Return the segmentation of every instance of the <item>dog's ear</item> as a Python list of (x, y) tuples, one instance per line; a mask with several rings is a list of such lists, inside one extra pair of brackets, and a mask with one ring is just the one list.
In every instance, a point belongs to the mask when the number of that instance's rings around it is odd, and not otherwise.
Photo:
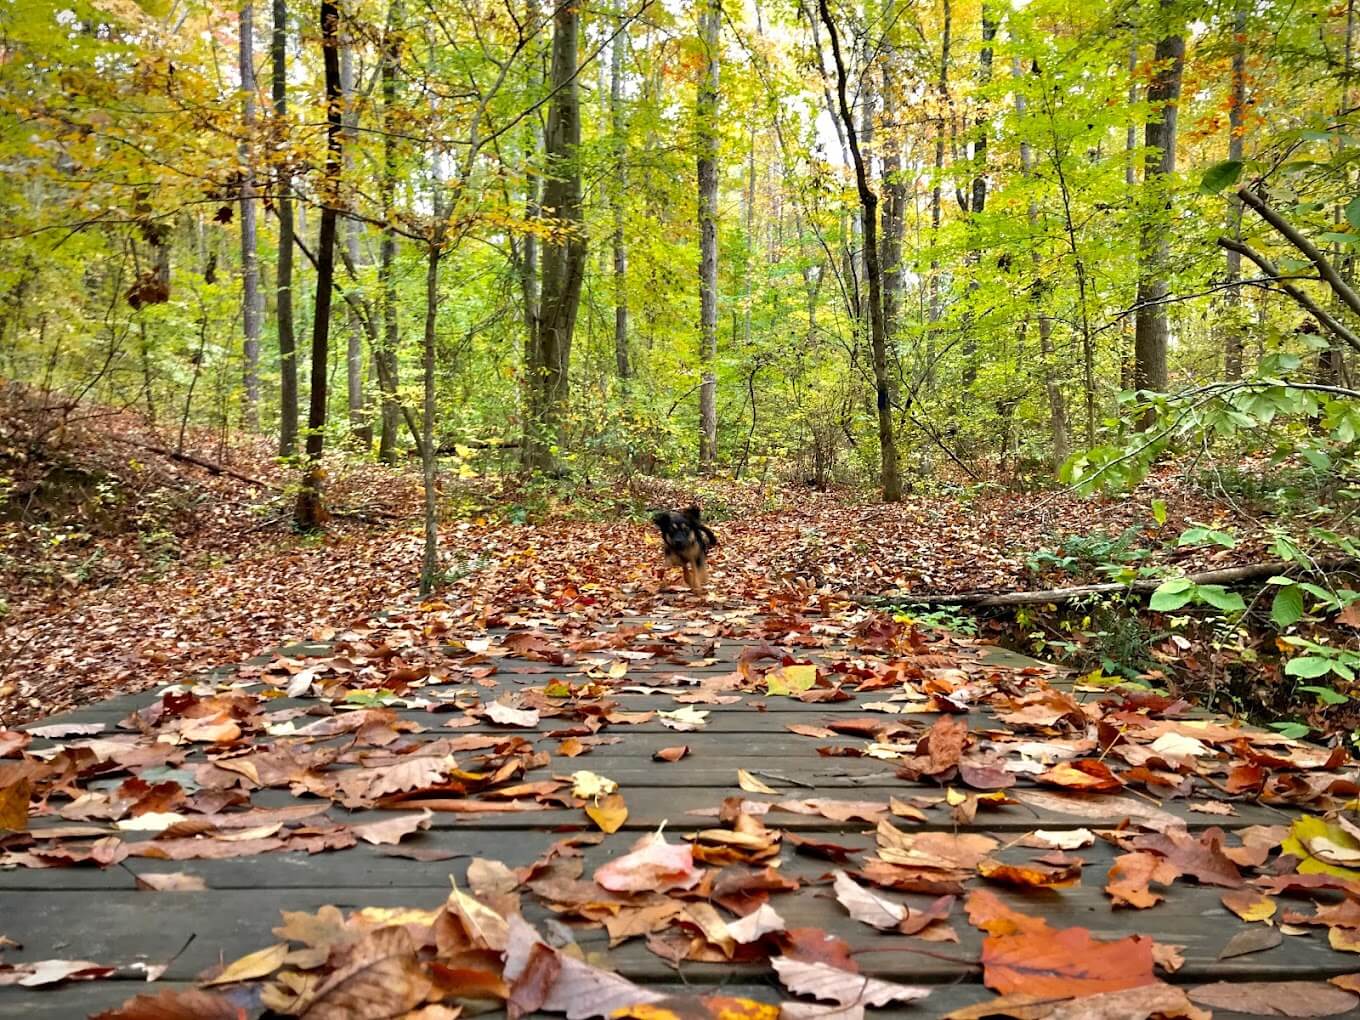
[(701, 518), (701, 509), (696, 505), (691, 505), (682, 512), (686, 518), (695, 523), (699, 522)]
[(658, 511), (651, 516), (651, 520), (654, 525), (659, 528), (664, 528), (668, 517), (668, 513), (664, 511)]

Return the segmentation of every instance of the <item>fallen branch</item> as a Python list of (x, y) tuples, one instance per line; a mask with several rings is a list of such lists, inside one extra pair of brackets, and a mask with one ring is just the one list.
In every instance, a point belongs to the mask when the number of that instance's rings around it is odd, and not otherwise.
[(225, 476), (262, 489), (277, 491), (281, 488), (274, 483), (243, 474), (223, 465), (209, 461), (166, 447), (120, 436), (110, 433), (108, 438), (161, 455), (176, 461), (187, 463), (207, 471), (211, 474)]
[[(1160, 586), (1167, 578), (1142, 578), (1129, 583), (1112, 582), (1038, 591), (1016, 591), (1000, 593), (982, 592), (952, 594), (890, 595), (857, 598), (853, 601), (895, 604), (964, 606), (980, 608), (1067, 602), (1088, 596), (1124, 592), (1148, 593)], [(1296, 563), (1282, 561), (1272, 561), (1206, 571), (1189, 575), (1189, 580), (1198, 585), (1235, 585), (1264, 579), (1274, 576), (1298, 573), (1300, 568)], [(1313, 568), (1321, 572), (1332, 572), (1356, 566), (1360, 561), (1350, 557), (1336, 557), (1317, 561)]]

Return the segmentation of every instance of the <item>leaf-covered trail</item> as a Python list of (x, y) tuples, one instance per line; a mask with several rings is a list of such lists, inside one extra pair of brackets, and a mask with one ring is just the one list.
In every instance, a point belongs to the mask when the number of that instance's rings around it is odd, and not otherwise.
[[(1355, 771), (1344, 755), (1206, 718), (1157, 696), (1071, 689), (1050, 671), (794, 585), (772, 583), (753, 551), (763, 529), (726, 525), (715, 595), (702, 602), (665, 585), (635, 527), (601, 526), (584, 545), (551, 533), (469, 525), (487, 559), (438, 602), (357, 621), (320, 644), (221, 671), (197, 688), (130, 696), (0, 739), (0, 815), (18, 833), (0, 837), (0, 934), (24, 945), (0, 957), (0, 1013), (72, 1017), (150, 990), (118, 979), (157, 974), (166, 998), (111, 1017), (261, 1014), (446, 1017), (477, 1000), (524, 1012), (654, 1016), (661, 995), (685, 994), (684, 1016), (718, 1015), (721, 995), (748, 999), (745, 1016), (858, 1016), (866, 1005), (903, 1008), (903, 1015), (1188, 1016), (1255, 1014), (1273, 994), (1301, 1015), (1336, 1015), (1356, 1009), (1354, 959), (1360, 842), (1343, 806), (1356, 795)], [(1012, 997), (980, 1014), (966, 1009), (996, 993)]]

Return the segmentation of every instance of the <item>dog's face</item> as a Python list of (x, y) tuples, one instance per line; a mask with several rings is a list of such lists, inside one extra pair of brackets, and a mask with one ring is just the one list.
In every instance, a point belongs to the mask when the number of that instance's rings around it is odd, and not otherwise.
[(697, 535), (693, 520), (686, 512), (670, 511), (662, 511), (653, 515), (652, 522), (657, 528), (667, 549), (673, 551), (681, 551), (697, 543)]

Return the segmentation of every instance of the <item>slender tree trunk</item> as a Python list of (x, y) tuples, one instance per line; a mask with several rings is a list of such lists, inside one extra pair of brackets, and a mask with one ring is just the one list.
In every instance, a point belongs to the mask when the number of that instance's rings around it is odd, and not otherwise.
[[(1156, 70), (1148, 89), (1150, 111), (1145, 130), (1144, 208), (1139, 240), (1139, 280), (1135, 329), (1134, 387), (1140, 390), (1165, 391), (1168, 382), (1167, 359), (1169, 328), (1166, 304), (1170, 257), (1169, 225), (1170, 197), (1167, 191), (1175, 168), (1176, 126), (1186, 42), (1178, 27), (1168, 24), (1155, 48)], [(1161, 0), (1162, 15), (1170, 19), (1174, 0)]]
[(943, 312), (938, 247), (942, 216), (943, 172), (945, 164), (945, 143), (949, 104), (948, 76), (952, 22), (951, 0), (942, 0), (942, 34), (941, 57), (937, 82), (937, 101), (939, 105), (939, 116), (936, 126), (934, 152), (934, 181), (931, 197), (931, 240), (932, 256), (929, 276), (927, 314), (928, 321), (926, 363), (926, 380), (928, 388), (934, 385), (938, 324)]
[[(1048, 313), (1048, 284), (1042, 275), (1042, 261), (1038, 244), (1040, 221), (1038, 202), (1031, 198), (1027, 207), (1027, 219), (1031, 234), (1029, 244), (1035, 277), (1029, 293), (1037, 320), (1041, 363), (1041, 375), (1049, 407), (1051, 463), (1055, 469), (1066, 460), (1070, 452), (1065, 401), (1056, 369), (1052, 336), (1053, 318)], [(1023, 92), (1021, 59), (1017, 56), (1013, 58), (1012, 73), (1018, 84), (1015, 99), (1016, 112), (1023, 133), (1028, 101)], [(1020, 145), (1021, 167), (1026, 178), (1033, 174), (1034, 162), (1033, 148), (1028, 141), (1022, 141)]]
[(881, 459), (881, 481), (884, 502), (900, 502), (901, 490), (887, 368), (885, 327), (882, 296), (882, 280), (877, 237), (878, 197), (871, 188), (867, 169), (861, 153), (847, 94), (847, 74), (840, 46), (839, 36), (828, 7), (828, 0), (818, 0), (819, 14), (828, 34), (836, 69), (839, 107), (852, 157), (862, 214), (861, 218), (868, 276), (869, 312)]
[[(1139, 196), (1136, 190), (1138, 181), (1136, 162), (1136, 154), (1138, 146), (1138, 125), (1133, 113), (1139, 98), (1137, 74), (1140, 50), (1139, 40), (1135, 37), (1130, 41), (1127, 62), (1128, 81), (1127, 98), (1129, 120), (1126, 129), (1124, 174), (1128, 200), (1135, 210)], [(1131, 331), (1131, 322), (1126, 316), (1120, 331), (1121, 346), (1119, 356), (1120, 390), (1133, 388), (1133, 339)], [(1137, 281), (1135, 276), (1132, 301), (1136, 302)]]
[(717, 124), (719, 93), (719, 32), (722, 15), (721, 0), (707, 0), (700, 14), (700, 33), (704, 56), (696, 103), (696, 128), (699, 152), (697, 166), (700, 239), (699, 287), (700, 295), (700, 364), (701, 368), (699, 468), (702, 473), (714, 471), (717, 455), (716, 362), (717, 348), (717, 226), (718, 143)]
[(628, 34), (624, 27), (624, 0), (614, 0), (614, 16), (619, 22), (611, 50), (609, 94), (612, 142), (614, 150), (615, 178), (611, 198), (613, 222), (612, 251), (614, 314), (614, 350), (617, 376), (621, 380), (627, 381), (631, 374), (629, 353), (627, 275), (627, 250), (625, 238), (625, 212), (627, 189), (627, 147), (625, 114), (622, 93), (624, 63)]
[[(1228, 155), (1229, 160), (1242, 160), (1244, 155), (1244, 129), (1246, 94), (1246, 0), (1238, 0), (1233, 16)], [(1241, 253), (1229, 249), (1226, 253), (1226, 281), (1228, 285), (1225, 295), (1227, 326), (1225, 357), (1225, 377), (1230, 380), (1240, 379), (1243, 372), (1244, 339), (1240, 308), (1241, 296), (1238, 284), (1241, 278)], [(1242, 202), (1234, 195), (1229, 199), (1228, 218), (1228, 233), (1239, 240), (1242, 217)]]
[[(436, 489), (436, 445), (434, 441), (435, 401), (436, 327), (437, 320), (439, 267), (443, 248), (443, 229), (440, 225), (427, 255), (426, 298), (422, 352), (423, 401), (421, 455), (424, 496), (424, 539), (420, 587), (420, 594), (428, 596), (434, 588), (439, 571), (437, 496)], [(440, 220), (440, 207), (436, 201), (435, 218)]]
[[(969, 195), (963, 196), (969, 216), (970, 226), (975, 227), (975, 218), (984, 211), (987, 194), (987, 159), (989, 124), (989, 112), (984, 101), (980, 102), (973, 124), (972, 181)], [(999, 24), (990, 0), (983, 0), (980, 9), (982, 46), (979, 52), (978, 82), (985, 89), (992, 79), (993, 45)], [(976, 332), (973, 326), (971, 307), (964, 327), (963, 354), (964, 358), (963, 383), (965, 389), (971, 388), (976, 380), (978, 366)], [(970, 277), (968, 288), (970, 295), (978, 289), (977, 275), (981, 261), (981, 251), (975, 247), (969, 251), (965, 261)]]
[(579, 160), (580, 120), (577, 68), (580, 13), (576, 0), (559, 0), (554, 12), (551, 82), (553, 89), (545, 135), (546, 183), (543, 196), (543, 214), (561, 223), (561, 229), (544, 246), (530, 383), (536, 394), (533, 406), (535, 413), (526, 445), (526, 464), (530, 469), (550, 473), (558, 470), (558, 451), (563, 439), (563, 424), (569, 396), (569, 371), (572, 340), (582, 284), (587, 249), (584, 228)]
[(382, 43), (381, 89), (383, 100), (383, 167), (380, 187), (384, 226), (380, 247), (379, 281), (383, 324), (383, 338), (373, 356), (382, 393), (379, 456), (381, 462), (391, 465), (397, 463), (397, 439), (401, 416), (398, 398), (398, 349), (400, 338), (395, 272), (398, 242), (394, 221), (396, 214), (396, 192), (399, 174), (395, 120), (397, 111), (404, 16), (404, 0), (390, 0)]
[[(348, 309), (346, 365), (347, 403), (351, 442), (360, 449), (368, 452), (372, 442), (372, 428), (368, 421), (363, 389), (363, 328), (358, 307), (350, 305)], [(352, 39), (347, 35), (342, 39), (340, 53), (341, 85), (344, 105), (342, 116), (345, 132), (345, 169), (352, 167), (354, 149), (358, 139), (358, 112), (355, 105), (355, 90)], [(352, 216), (346, 216), (344, 223), (344, 241), (349, 264), (357, 268), (361, 258), (361, 223)]]
[[(890, 341), (896, 338), (903, 285), (902, 258), (907, 190), (903, 177), (902, 126), (898, 123), (901, 80), (896, 47), (885, 37), (883, 48), (882, 89), (882, 113), (884, 137), (882, 145), (882, 190), (885, 200), (882, 213), (883, 245), (884, 305), (885, 330)], [(883, 22), (886, 32), (892, 32), (895, 20), (895, 0), (883, 0)]]
[(252, 0), (246, 0), (240, 7), (239, 42), (239, 70), (241, 79), (243, 140), (241, 147), (242, 176), (240, 190), (242, 262), (243, 271), (242, 318), (244, 331), (243, 408), (243, 427), (253, 433), (259, 426), (259, 353), (263, 312), (257, 249), (257, 225), (254, 172), (254, 136), (256, 125), (256, 82), (253, 63), (253, 34), (254, 6)]
[[(294, 220), (290, 170), (286, 160), (281, 160), (277, 173), (277, 194), (275, 198), (279, 228), (276, 291), (276, 308), (280, 372), (280, 456), (291, 457), (296, 454), (299, 416), (297, 361), (293, 306), (294, 244)], [(276, 144), (285, 145), (290, 134), (287, 117), (287, 0), (272, 0), (271, 88), (276, 126)]]
[[(1351, 115), (1351, 102), (1350, 98), (1355, 19), (1355, 0), (1347, 0), (1346, 6), (1340, 88), (1336, 117), (1338, 124), (1343, 122)], [(1319, 351), (1315, 375), (1317, 382), (1325, 384), (1340, 384), (1346, 382), (1346, 371), (1343, 348), (1335, 337), (1330, 337), (1328, 347)], [(1331, 253), (1333, 262), (1344, 280), (1348, 283), (1353, 275), (1354, 257), (1350, 248), (1339, 244), (1333, 244)], [(1335, 231), (1345, 233), (1351, 230), (1346, 221), (1344, 207), (1338, 203), (1334, 211)], [(1334, 140), (1333, 149), (1339, 163), (1342, 159), (1342, 150), (1347, 143), (1339, 137)], [(1342, 194), (1354, 194), (1350, 184), (1352, 174), (1347, 166), (1343, 171), (1347, 184)], [(1339, 314), (1343, 314), (1341, 301), (1333, 294), (1333, 307)]]
[(342, 101), (339, 64), (339, 12), (337, 0), (320, 0), (319, 8), (326, 105), (326, 130), (327, 152), (319, 194), (322, 203), (316, 259), (316, 291), (312, 331), (311, 386), (306, 444), (306, 468), (296, 507), (295, 522), (300, 531), (317, 530), (324, 524), (325, 514), (321, 488), (323, 479), (320, 458), (324, 448), (327, 402), (327, 367), (340, 181), (343, 153)]

